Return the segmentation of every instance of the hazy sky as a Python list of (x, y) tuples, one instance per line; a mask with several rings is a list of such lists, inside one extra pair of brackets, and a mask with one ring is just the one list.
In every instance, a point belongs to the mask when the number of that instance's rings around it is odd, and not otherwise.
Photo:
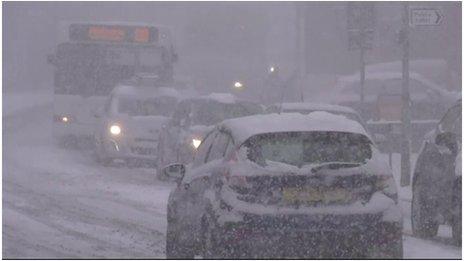
[[(4, 2), (3, 7), (3, 62), (4, 90), (31, 88), (51, 88), (52, 67), (46, 63), (46, 55), (53, 52), (58, 40), (58, 22), (63, 21), (120, 21), (141, 22), (167, 25), (173, 29), (180, 62), (176, 65), (177, 77), (190, 79), (199, 89), (207, 91), (229, 91), (229, 83), (235, 79), (240, 79), (248, 82), (253, 86), (262, 84), (268, 65), (273, 64), (280, 66), (283, 76), (290, 77), (297, 63), (295, 23), (295, 15), (296, 5), (292, 2)], [(346, 2), (309, 2), (302, 10), (308, 14), (306, 39), (307, 51), (308, 74), (336, 75), (355, 72), (358, 68), (359, 56), (358, 52), (348, 50), (346, 23)], [(445, 16), (441, 26), (415, 29), (411, 31), (411, 58), (416, 59), (446, 59), (460, 74), (461, 56), (461, 10), (459, 2), (429, 3), (414, 2), (414, 5), (423, 5), (441, 8)], [(371, 63), (400, 60), (402, 50), (396, 40), (401, 18), (401, 2), (376, 2), (377, 18), (375, 30), (374, 48), (366, 54), (366, 63)]]

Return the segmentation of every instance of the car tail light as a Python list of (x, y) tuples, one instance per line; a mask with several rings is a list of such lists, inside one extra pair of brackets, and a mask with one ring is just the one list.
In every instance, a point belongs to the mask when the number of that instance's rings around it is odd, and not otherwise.
[(381, 191), (387, 196), (394, 200), (396, 204), (398, 202), (398, 198), (395, 181), (394, 180), (392, 175), (378, 175), (375, 184), (375, 190), (377, 191)]

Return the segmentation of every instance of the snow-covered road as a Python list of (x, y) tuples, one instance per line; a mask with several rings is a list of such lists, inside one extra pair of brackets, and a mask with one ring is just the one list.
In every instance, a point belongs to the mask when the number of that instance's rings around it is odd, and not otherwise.
[[(52, 144), (51, 125), (52, 105), (45, 95), (32, 96), (27, 99), (37, 99), (32, 106), (22, 106), (17, 104), (31, 104), (16, 96), (4, 94), (3, 136), (3, 258), (62, 258), (71, 257), (140, 258), (165, 258), (166, 203), (172, 184), (157, 181), (151, 169), (104, 168), (93, 162), (91, 153), (87, 151), (71, 151), (58, 148)], [(449, 230), (440, 227), (440, 236), (433, 240), (423, 240), (409, 236), (410, 227), (405, 223), (404, 250), (406, 258), (461, 258), (461, 249), (450, 244)], [(403, 200), (406, 223), (409, 218), (407, 200)]]

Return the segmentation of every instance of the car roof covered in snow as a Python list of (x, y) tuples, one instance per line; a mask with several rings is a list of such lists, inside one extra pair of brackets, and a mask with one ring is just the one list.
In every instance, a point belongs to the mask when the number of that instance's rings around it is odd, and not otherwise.
[(119, 97), (124, 96), (128, 96), (140, 98), (152, 98), (161, 96), (165, 96), (172, 97), (180, 99), (181, 95), (178, 91), (172, 88), (164, 87), (148, 87), (134, 86), (122, 85), (118, 85), (113, 89), (112, 94)]
[(256, 115), (232, 119), (226, 120), (219, 124), (219, 129), (224, 129), (229, 131), (237, 144), (241, 144), (249, 138), (255, 135), (268, 133), (289, 132), (316, 131), (332, 131), (362, 134), (369, 137), (365, 130), (360, 123), (349, 119), (343, 116), (321, 111), (317, 111), (306, 115), (298, 113), (288, 113), (276, 114)]
[[(213, 101), (224, 104), (233, 104), (243, 102), (249, 102), (249, 101), (241, 99), (236, 98), (233, 94), (227, 93), (212, 93), (208, 95), (207, 95), (192, 97), (186, 99), (184, 100), (197, 101)], [(251, 102), (249, 103), (253, 103), (255, 102)]]
[[(397, 79), (402, 80), (402, 72), (396, 72), (386, 71), (384, 72), (370, 72), (366, 73), (365, 78), (367, 80), (388, 80)], [(422, 75), (415, 72), (409, 72), (409, 78), (416, 80), (422, 83), (430, 88), (437, 90), (442, 91), (442, 88), (436, 84), (427, 79)], [(359, 72), (351, 75), (340, 77), (338, 81), (342, 86), (345, 85), (361, 81), (360, 80)]]
[(318, 111), (337, 112), (355, 114), (357, 114), (357, 112), (351, 108), (344, 106), (330, 104), (324, 103), (298, 102), (300, 103), (282, 103), (282, 105), (278, 104), (274, 104), (273, 106), (277, 106), (277, 108), (278, 108), (282, 107), (283, 111), (284, 112), (290, 110), (312, 111)]

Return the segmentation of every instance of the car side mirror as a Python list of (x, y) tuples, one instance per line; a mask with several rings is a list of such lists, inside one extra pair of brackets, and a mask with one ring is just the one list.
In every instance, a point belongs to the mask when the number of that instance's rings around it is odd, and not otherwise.
[(176, 164), (172, 164), (168, 165), (161, 169), (163, 175), (168, 178), (175, 181), (178, 185), (180, 183), (183, 178), (185, 174), (185, 165), (178, 163), (174, 163)]

